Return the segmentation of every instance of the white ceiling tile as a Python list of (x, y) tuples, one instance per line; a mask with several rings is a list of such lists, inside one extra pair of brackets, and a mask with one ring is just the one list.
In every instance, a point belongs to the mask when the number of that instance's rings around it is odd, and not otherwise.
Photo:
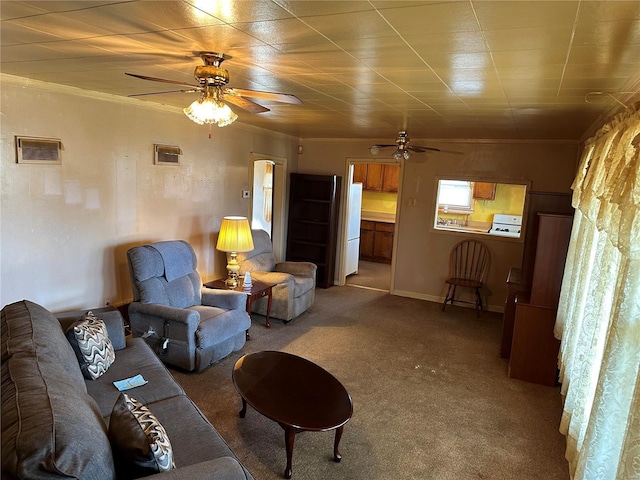
[[(271, 111), (261, 116), (239, 111), (241, 121), (295, 135), (366, 137), (384, 136), (406, 124), (440, 137), (500, 136), (506, 138), (579, 138), (596, 118), (621, 106), (609, 96), (583, 98), (592, 90), (623, 91), (640, 87), (640, 1), (566, 1), (562, 2), (474, 1), (333, 1), (263, 0), (224, 2), (199, 1), (50, 1), (34, 2), (2, 1), (0, 39), (2, 73), (119, 95), (170, 90), (173, 86), (127, 77), (126, 72), (192, 83), (194, 66), (201, 64), (198, 51), (218, 51), (232, 56), (222, 64), (230, 73), (230, 86), (299, 95), (304, 105), (268, 104)], [(195, 94), (162, 94), (138, 99), (183, 107)]]

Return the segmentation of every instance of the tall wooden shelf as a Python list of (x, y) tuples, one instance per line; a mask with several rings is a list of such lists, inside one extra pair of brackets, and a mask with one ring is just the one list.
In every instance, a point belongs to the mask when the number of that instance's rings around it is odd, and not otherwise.
[(316, 285), (323, 288), (327, 288), (333, 285), (334, 279), (336, 253), (341, 177), (333, 175), (330, 176), (292, 173), (291, 176), (286, 259), (290, 261), (308, 261), (317, 265), (316, 280)]
[(571, 215), (552, 213), (538, 213), (537, 238), (530, 288), (527, 293), (517, 293), (515, 299), (515, 315), (509, 367), (509, 377), (550, 386), (555, 385), (557, 374), (557, 359), (560, 343), (554, 336), (553, 332), (573, 219)]
[[(532, 287), (533, 277), (538, 245), (539, 223), (539, 213), (552, 212), (558, 214), (564, 214), (572, 217), (574, 212), (571, 202), (571, 194), (565, 193), (530, 191), (527, 195), (527, 211), (524, 224), (525, 230), (523, 257), (521, 267), (511, 269), (507, 278), (507, 288), (508, 292), (505, 304), (502, 339), (500, 353), (501, 358), (510, 358), (511, 353), (516, 309), (516, 294), (524, 292), (529, 292)], [(542, 248), (552, 248), (543, 244)]]

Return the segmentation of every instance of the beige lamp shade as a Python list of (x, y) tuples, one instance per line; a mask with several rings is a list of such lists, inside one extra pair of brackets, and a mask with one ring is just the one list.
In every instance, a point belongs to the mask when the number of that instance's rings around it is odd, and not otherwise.
[(228, 252), (245, 252), (253, 250), (254, 248), (250, 227), (246, 217), (234, 216), (223, 217), (216, 248), (221, 251)]

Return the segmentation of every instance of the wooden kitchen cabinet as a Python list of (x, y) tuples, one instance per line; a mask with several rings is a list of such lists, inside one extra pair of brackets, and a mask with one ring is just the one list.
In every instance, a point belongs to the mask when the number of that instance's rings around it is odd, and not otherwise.
[(393, 249), (393, 238), (395, 229), (395, 225), (392, 223), (361, 220), (360, 251), (360, 259), (373, 262), (390, 264), (392, 259)]
[(373, 257), (374, 245), (375, 222), (363, 220), (361, 222), (360, 240), (359, 253), (359, 258), (363, 259)]
[(367, 164), (367, 174), (366, 181), (364, 185), (364, 190), (373, 191), (382, 191), (383, 165), (379, 164)]
[(353, 183), (363, 183), (363, 189), (366, 183), (367, 175), (367, 164), (362, 163), (360, 164), (354, 164)]
[(496, 192), (496, 183), (478, 182), (474, 182), (473, 189), (473, 199), (480, 200), (495, 200)]
[(385, 192), (394, 193), (398, 192), (399, 184), (399, 179), (400, 167), (396, 165), (384, 165), (383, 168), (382, 191)]
[(398, 191), (399, 183), (399, 173), (400, 169), (398, 165), (387, 165), (373, 163), (369, 164), (358, 164), (354, 165), (354, 175), (353, 179), (354, 183), (363, 183), (363, 190), (380, 192), (395, 193)]

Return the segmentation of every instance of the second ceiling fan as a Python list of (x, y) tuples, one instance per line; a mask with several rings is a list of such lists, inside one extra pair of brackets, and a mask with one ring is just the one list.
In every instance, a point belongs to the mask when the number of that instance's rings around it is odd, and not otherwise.
[(433, 147), (429, 147), (410, 145), (410, 141), (406, 131), (402, 130), (397, 136), (395, 144), (376, 144), (371, 146), (370, 149), (371, 154), (375, 155), (379, 153), (382, 148), (396, 147), (393, 157), (395, 160), (399, 160), (403, 159), (407, 160), (410, 158), (411, 152), (419, 153), (423, 153), (430, 151), (440, 152), (440, 149)]

